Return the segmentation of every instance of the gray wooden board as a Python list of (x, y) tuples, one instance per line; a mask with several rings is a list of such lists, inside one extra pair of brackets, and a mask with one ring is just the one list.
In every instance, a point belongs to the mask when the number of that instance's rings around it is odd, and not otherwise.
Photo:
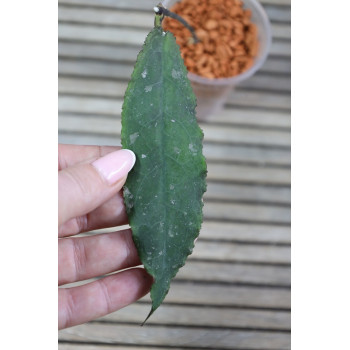
[[(202, 306), (209, 305), (238, 307), (257, 308), (280, 309), (290, 309), (290, 290), (264, 287), (257, 288), (249, 287), (205, 284), (196, 284), (192, 282), (184, 283), (179, 283), (175, 279), (171, 285), (170, 291), (166, 297), (165, 303), (180, 304), (185, 304)], [(150, 298), (148, 295), (140, 300), (149, 302)]]
[[(249, 144), (252, 145), (261, 145), (289, 147), (291, 143), (290, 136), (290, 131), (286, 131), (261, 129), (254, 129), (247, 127), (235, 127), (214, 125), (205, 123), (199, 123), (204, 133), (206, 142)], [(120, 136), (121, 130), (121, 118), (106, 118), (99, 116), (95, 117), (91, 116), (84, 118), (74, 115), (61, 115), (59, 119), (59, 130), (71, 132), (80, 132), (104, 134)]]
[(204, 281), (212, 283), (216, 282), (221, 283), (231, 283), (248, 284), (272, 286), (282, 286), (286, 287), (290, 286), (290, 267), (286, 266), (276, 266), (258, 265), (234, 263), (216, 262), (202, 262), (189, 259), (184, 267), (180, 269), (177, 278), (192, 281)]
[[(242, 328), (258, 329), (285, 330), (290, 329), (290, 311), (251, 310), (227, 307), (223, 308), (219, 308), (211, 306), (201, 307), (203, 306), (189, 306), (167, 305), (162, 305), (153, 316), (149, 319), (148, 324), (181, 325), (213, 327)], [(123, 322), (140, 324), (149, 312), (151, 304), (142, 304), (138, 303), (126, 307), (119, 311), (106, 316), (100, 319), (112, 322)]]
[[(184, 282), (176, 278), (172, 281), (170, 290), (166, 297), (163, 305), (172, 305), (204, 307), (225, 307), (255, 310), (270, 310), (290, 311), (291, 301), (291, 295), (290, 290), (281, 288), (265, 287), (254, 287), (234, 285), (223, 285), (212, 283), (197, 283), (193, 281)], [(95, 278), (85, 281), (75, 282), (62, 286), (62, 288), (72, 288), (77, 286), (81, 286), (99, 279)], [(148, 293), (136, 303), (150, 303), (151, 299)]]
[[(289, 292), (291, 267), (290, 266), (268, 265), (264, 265), (246, 262), (234, 263), (236, 262), (228, 262), (200, 261), (189, 258), (184, 267), (181, 268), (173, 281), (172, 285), (179, 283), (179, 289), (186, 290), (187, 286), (186, 283), (194, 284), (194, 288), (200, 288), (202, 285), (204, 289), (210, 287), (219, 289), (221, 286), (243, 288), (250, 288), (258, 292), (270, 291), (273, 287), (277, 291), (283, 290)], [(246, 300), (244, 305), (257, 306), (264, 307), (264, 304), (260, 305), (259, 299), (264, 298), (261, 294), (257, 301), (251, 300), (250, 302)], [(220, 291), (216, 300), (207, 300), (206, 304), (213, 304), (220, 305)], [(94, 279), (70, 284), (67, 287), (71, 287), (93, 281)], [(194, 293), (192, 298), (189, 294), (185, 298), (185, 302), (197, 297)], [(167, 301), (179, 301), (176, 296), (173, 298), (167, 299)], [(269, 302), (269, 306), (274, 305), (274, 299)], [(286, 307), (284, 301), (281, 307)], [(276, 294), (272, 294), (271, 297), (275, 298)], [(264, 296), (269, 299), (268, 293)], [(224, 290), (224, 295), (228, 290)], [(233, 294), (231, 298), (236, 298)], [(204, 299), (199, 299), (202, 303)], [(185, 283), (184, 287), (180, 286)], [(237, 294), (238, 299), (240, 294)], [(146, 299), (149, 300), (147, 295)]]
[[(223, 181), (228, 183), (233, 182), (237, 182), (246, 184), (270, 186), (270, 185), (279, 186), (290, 186), (290, 169), (279, 169), (262, 167), (231, 164), (219, 164), (208, 162), (208, 180), (217, 181)], [(242, 213), (246, 211), (245, 217), (257, 215), (260, 219), (265, 216), (267, 218), (277, 214), (277, 216), (274, 221), (279, 222), (289, 222), (289, 209), (287, 208), (275, 209), (275, 206), (271, 206), (270, 209), (266, 209), (269, 214), (259, 214), (260, 206), (254, 206), (258, 209), (253, 211), (254, 205), (247, 205), (242, 208)], [(240, 207), (228, 207), (224, 212), (225, 217), (230, 217), (230, 210), (240, 210)], [(119, 145), (120, 142), (111, 143), (113, 142), (104, 142), (93, 142), (90, 144), (109, 145)], [(217, 211), (223, 209), (218, 207)], [(99, 140), (94, 137), (94, 141)], [(277, 220), (281, 216), (281, 221)], [(85, 142), (81, 144), (89, 144)]]
[[(88, 60), (86, 59), (95, 60), (99, 60), (105, 62), (125, 62), (134, 65), (140, 48), (139, 46), (113, 46), (94, 43), (87, 43), (76, 41), (75, 42), (60, 40), (58, 44), (58, 52), (60, 58), (70, 58)], [(269, 56), (259, 71), (266, 73), (272, 73), (291, 74), (291, 66), (290, 59), (281, 57)]]
[[(69, 94), (91, 95), (85, 103), (93, 104), (103, 98), (103, 104), (108, 105), (112, 102), (117, 103), (112, 113), (115, 114), (120, 113), (123, 97), (127, 86), (127, 82), (110, 81), (101, 79), (85, 79), (74, 77), (61, 77), (59, 81), (59, 92), (66, 95), (59, 98), (60, 105), (59, 106), (60, 109), (66, 105), (71, 101), (72, 106), (83, 104), (84, 100), (82, 96), (80, 101), (74, 100), (78, 96), (66, 96)], [(289, 113), (291, 105), (291, 99), (288, 95), (265, 92), (255, 92), (247, 90), (243, 90), (237, 87), (230, 94), (227, 104), (231, 104), (238, 106), (254, 108), (285, 109), (284, 115), (290, 120)], [(91, 113), (100, 113), (95, 110), (86, 110)], [(259, 117), (259, 110), (255, 110), (250, 113), (256, 113)], [(107, 100), (106, 97), (113, 97), (114, 101)], [(274, 112), (271, 110), (272, 118)], [(220, 117), (220, 113), (217, 115)]]
[[(100, 8), (118, 9), (129, 10), (145, 11), (152, 12), (154, 4), (154, 0), (145, 0), (141, 1), (137, 0), (59, 0), (58, 3), (60, 4), (81, 6), (90, 6)], [(275, 19), (280, 20), (290, 21), (290, 10), (291, 0), (260, 0), (259, 2), (263, 5), (269, 16), (271, 20)], [(271, 8), (275, 10), (276, 11), (271, 11)], [(278, 5), (276, 6), (270, 6), (272, 5)]]
[[(73, 59), (61, 59), (58, 64), (58, 73), (64, 75), (72, 75), (82, 77), (109, 79), (122, 79), (129, 80), (133, 69), (133, 65), (124, 63), (114, 62), (86, 61), (81, 61)], [(290, 92), (290, 76), (271, 75), (267, 73), (260, 73), (258, 72), (250, 78), (241, 83), (240, 87), (256, 89), (280, 91), (281, 92)]]
[[(93, 344), (79, 343), (75, 342), (71, 343), (67, 342), (67, 343), (60, 342), (58, 345), (58, 350), (150, 350), (150, 347), (138, 346), (131, 346), (115, 345), (101, 344), (97, 344), (91, 345)], [(157, 350), (188, 350), (188, 347), (184, 348), (176, 347), (168, 348), (170, 347), (157, 347)], [(191, 350), (197, 350), (192, 348)]]
[(290, 244), (291, 240), (291, 228), (286, 226), (274, 226), (253, 224), (231, 223), (216, 221), (204, 221), (202, 225), (199, 238), (215, 240), (233, 240), (249, 242), (260, 242), (277, 243)]
[[(272, 244), (283, 245), (289, 245), (291, 242), (291, 228), (288, 226), (274, 225), (243, 223), (231, 222), (209, 221), (203, 220), (199, 238), (202, 240), (213, 241), (236, 241), (242, 243)], [(95, 230), (84, 233), (84, 235), (92, 235), (110, 232), (116, 232), (122, 230), (129, 229), (130, 225), (123, 225), (121, 226), (113, 227)]]
[(290, 264), (290, 255), (291, 249), (287, 246), (279, 246), (269, 245), (263, 246), (251, 244), (243, 244), (227, 242), (224, 243), (220, 242), (212, 242), (204, 241), (199, 239), (196, 243), (192, 255), (190, 255), (189, 259), (203, 259), (207, 261), (213, 260), (216, 261), (236, 261), (260, 263)]
[(284, 187), (268, 187), (256, 185), (256, 186), (240, 184), (229, 184), (215, 183), (209, 182), (207, 187), (207, 191), (204, 196), (205, 200), (208, 199), (222, 200), (240, 202), (248, 202), (257, 203), (261, 202), (268, 203), (290, 204), (290, 188)]
[[(77, 24), (60, 23), (58, 26), (59, 39), (63, 39), (73, 41), (75, 40), (85, 42), (94, 42), (117, 45), (135, 45), (141, 48), (147, 34), (146, 30), (135, 28), (126, 28), (122, 27), (118, 28), (112, 27), (84, 26)], [(290, 40), (279, 38), (274, 38), (270, 50), (270, 54), (280, 56), (290, 57), (291, 53), (291, 45)]]
[[(290, 150), (282, 150), (257, 147), (234, 145), (210, 144), (206, 142), (204, 144), (204, 153), (207, 160), (214, 160), (226, 162), (241, 162), (264, 166), (265, 165), (275, 165), (290, 166)], [(84, 134), (71, 132), (63, 132), (61, 129), (58, 136), (59, 143), (90, 145), (107, 145), (120, 146), (120, 138), (118, 137), (102, 135), (97, 135), (93, 133)]]
[(290, 208), (270, 205), (248, 204), (224, 203), (219, 203), (206, 201), (203, 209), (204, 217), (205, 219), (235, 221), (245, 221), (255, 223), (259, 223), (263, 222), (270, 223), (280, 223), (288, 225), (290, 224), (291, 214)]
[[(132, 14), (132, 23), (130, 20), (130, 16), (126, 15), (124, 11), (108, 9), (108, 10), (103, 9), (81, 8), (67, 7), (61, 4), (58, 8), (58, 20), (61, 22), (69, 22), (80, 23), (84, 25), (98, 25), (122, 27), (131, 27), (143, 29), (144, 37), (153, 28), (154, 22), (154, 15), (151, 11), (143, 12), (136, 12)], [(291, 35), (290, 30), (290, 23), (285, 24), (281, 23), (276, 24), (272, 22), (271, 26), (272, 36), (277, 38), (290, 39)]]
[(188, 346), (201, 348), (226, 349), (286, 349), (290, 349), (290, 334), (278, 332), (242, 330), (218, 329), (202, 329), (186, 327), (169, 327), (148, 325), (143, 327), (136, 325), (118, 325), (105, 323), (88, 323), (59, 331), (59, 338), (68, 341), (80, 341), (125, 344), (133, 345), (142, 343), (143, 345), (156, 346)]
[(273, 109), (282, 109), (290, 112), (291, 104), (291, 98), (290, 94), (281, 94), (266, 92), (257, 92), (246, 90), (244, 91), (237, 89), (232, 90), (228, 99), (227, 104), (228, 105), (251, 107)]
[(264, 8), (267, 14), (270, 21), (284, 22), (290, 24), (291, 20), (291, 11), (290, 7), (284, 6), (275, 6), (267, 4), (264, 4)]

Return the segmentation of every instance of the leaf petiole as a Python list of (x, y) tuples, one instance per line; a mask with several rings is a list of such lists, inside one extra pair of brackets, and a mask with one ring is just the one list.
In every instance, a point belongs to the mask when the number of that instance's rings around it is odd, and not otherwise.
[(188, 24), (189, 23), (180, 16), (175, 13), (172, 12), (167, 9), (160, 3), (158, 6), (154, 7), (155, 15), (156, 13), (155, 22), (155, 26), (157, 27), (161, 27), (161, 24), (165, 16), (172, 18), (179, 21), (181, 23), (190, 31), (194, 40), (194, 44), (199, 42), (198, 36), (197, 38), (194, 28)]

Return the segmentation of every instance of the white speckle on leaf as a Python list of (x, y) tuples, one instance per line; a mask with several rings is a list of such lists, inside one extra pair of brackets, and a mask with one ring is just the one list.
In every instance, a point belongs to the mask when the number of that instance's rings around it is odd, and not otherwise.
[(197, 155), (197, 151), (193, 144), (189, 144), (189, 149), (193, 155)]
[(174, 147), (174, 152), (178, 154), (180, 153), (180, 149), (178, 147)]
[(128, 198), (133, 198), (133, 196), (130, 191), (127, 187), (126, 188), (125, 186), (123, 191), (125, 196), (130, 197)]
[(172, 69), (172, 73), (171, 73), (173, 78), (176, 79), (180, 78), (181, 76), (181, 71), (178, 71), (174, 69)]
[(175, 123), (175, 120), (172, 119), (171, 122)]
[(170, 204), (174, 205), (176, 201), (173, 199), (169, 201), (172, 203)]
[(167, 33), (163, 31), (162, 34), (162, 36), (165, 36), (166, 34)]
[(174, 185), (172, 184), (170, 184), (170, 190), (173, 190), (174, 189)]
[(131, 209), (133, 206), (133, 202), (131, 201), (133, 197), (133, 196), (130, 191), (127, 187), (124, 187), (124, 195), (127, 200), (126, 199), (125, 204), (127, 208), (127, 209)]
[(141, 155), (142, 158), (145, 158), (148, 157), (144, 154)]
[(146, 86), (144, 90), (146, 91), (144, 92), (148, 92), (152, 91), (152, 85), (147, 85), (149, 86)]
[(137, 132), (136, 132), (130, 135), (130, 144), (133, 144), (138, 137), (139, 137), (139, 133)]
[(153, 106), (153, 103), (151, 103), (150, 106)]
[(170, 237), (174, 237), (174, 235), (172, 231), (170, 230), (169, 229), (168, 236)]
[(141, 76), (142, 74), (142, 78), (146, 78), (147, 74), (147, 69), (146, 69), (142, 72)]

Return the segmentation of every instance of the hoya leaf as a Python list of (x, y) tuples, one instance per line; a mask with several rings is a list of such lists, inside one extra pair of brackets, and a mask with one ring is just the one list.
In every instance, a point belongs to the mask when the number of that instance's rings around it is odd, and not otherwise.
[(125, 95), (122, 113), (122, 147), (133, 150), (137, 159), (133, 170), (129, 173), (124, 189), (124, 199), (134, 241), (144, 268), (155, 278), (151, 290), (152, 308), (146, 320), (160, 305), (168, 292), (171, 281), (194, 247), (194, 240), (198, 236), (202, 220), (203, 194), (206, 189), (206, 163), (202, 153), (202, 144), (203, 134), (197, 123), (195, 115), (196, 99), (187, 76), (187, 72), (174, 37), (170, 32), (163, 32), (161, 27), (157, 26), (148, 35), (140, 53)]

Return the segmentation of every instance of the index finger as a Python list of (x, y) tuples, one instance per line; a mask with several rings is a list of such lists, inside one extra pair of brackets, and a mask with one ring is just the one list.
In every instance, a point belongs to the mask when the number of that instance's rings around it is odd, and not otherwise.
[(119, 146), (109, 146), (87, 145), (80, 145), (62, 144), (58, 144), (58, 169), (59, 171), (68, 167), (75, 165), (79, 163), (90, 162), (107, 154), (122, 148)]

